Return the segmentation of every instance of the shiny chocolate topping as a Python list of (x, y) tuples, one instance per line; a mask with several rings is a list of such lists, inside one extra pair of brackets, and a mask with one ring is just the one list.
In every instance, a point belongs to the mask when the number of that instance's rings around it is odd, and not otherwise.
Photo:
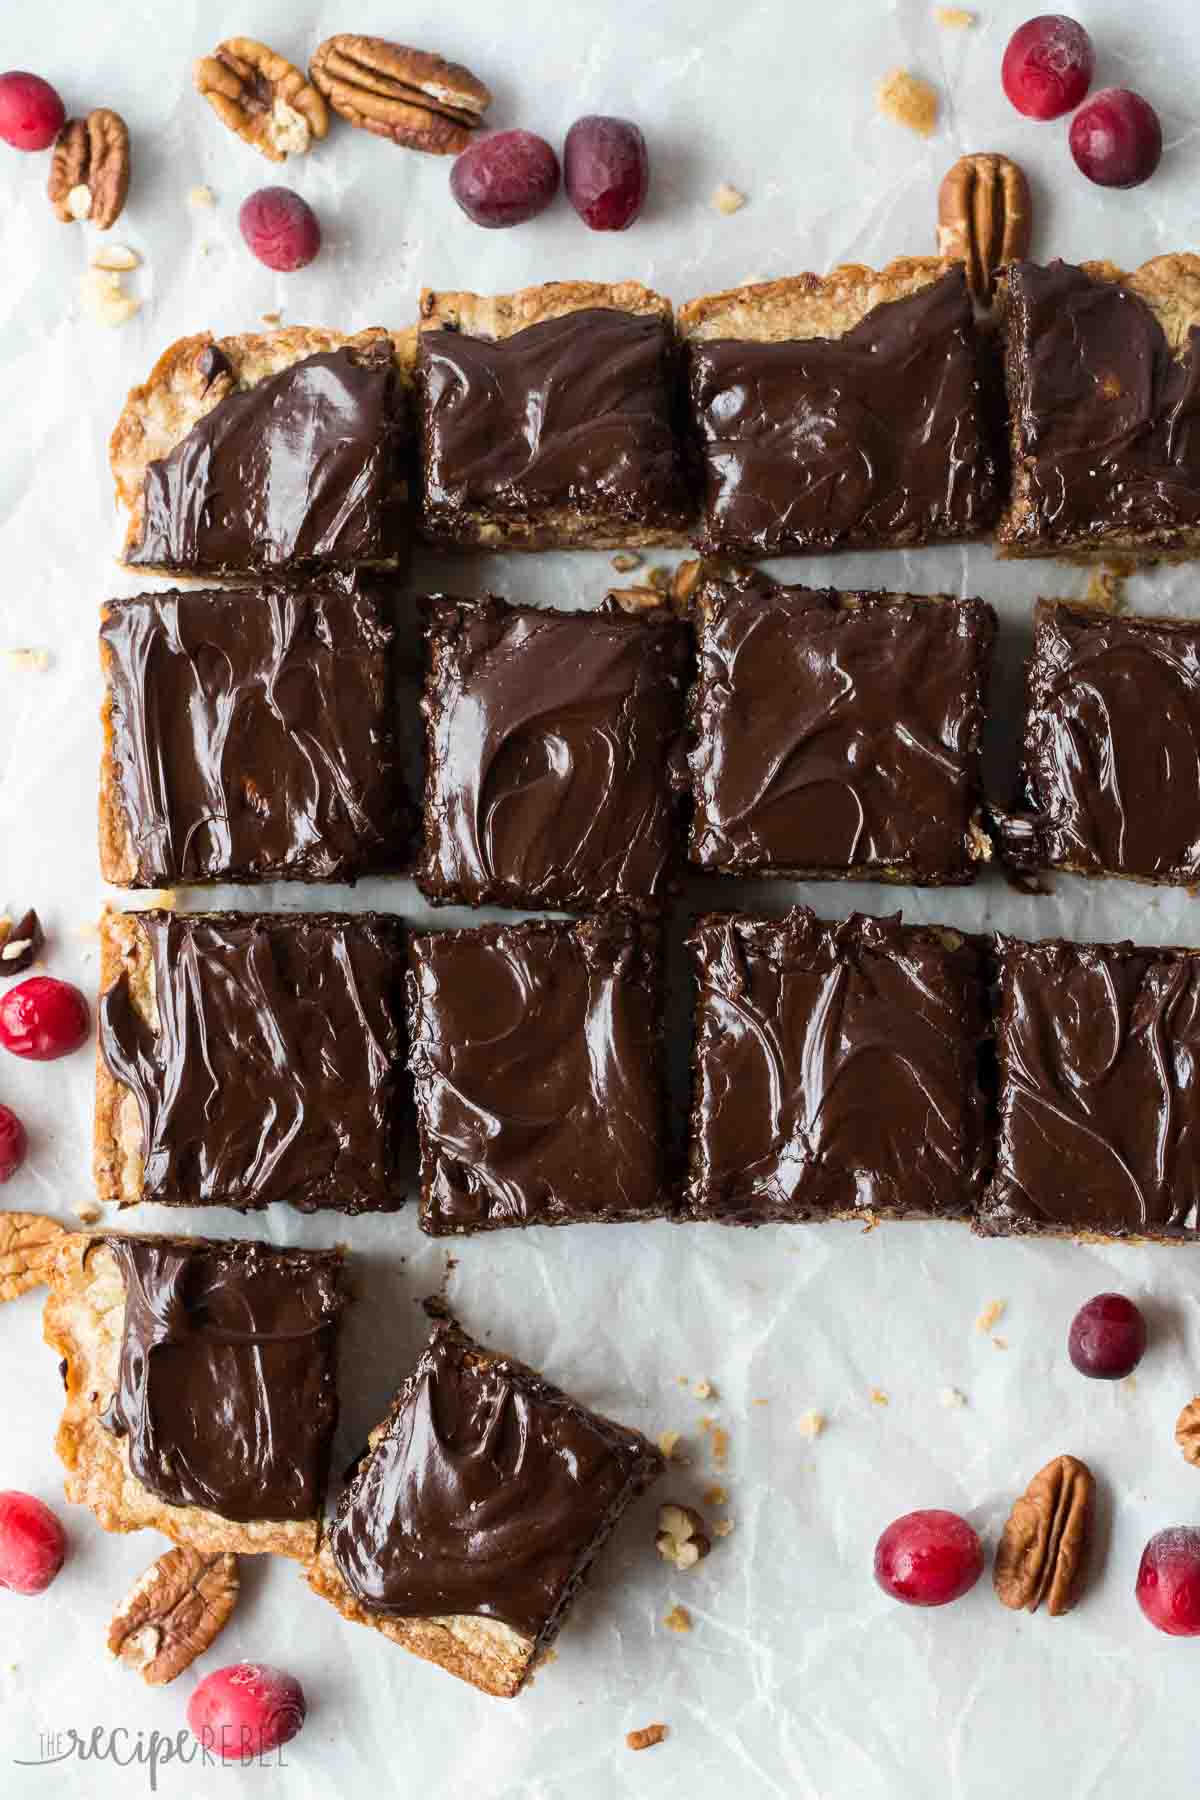
[(676, 526), (685, 522), (687, 510), (675, 416), (676, 353), (670, 322), (597, 307), (544, 321), (496, 342), (445, 328), (420, 333), (416, 371), (422, 412), (423, 524), (436, 537), (475, 536), (463, 514), (527, 520), (558, 509), (633, 524)]
[(784, 587), (755, 577), (743, 582), (709, 581), (700, 596), (700, 676), (692, 697), (694, 811), (690, 855), (701, 866), (738, 874), (774, 870), (830, 873), (901, 868), (916, 882), (966, 881), (974, 875), (970, 833), (980, 799), (979, 755), (996, 615), (981, 601), (927, 601), (904, 596)]
[(965, 1217), (974, 1209), (984, 1164), (984, 1104), (977, 1063), (985, 1028), (983, 968), (977, 948), (956, 933), (856, 915), (838, 924), (823, 923), (804, 907), (776, 920), (714, 914), (701, 916), (688, 939), (700, 988), (694, 1068), (690, 1191), (696, 1214), (747, 1224), (860, 1212)]
[(408, 983), (411, 1054), (421, 1140), (422, 1228), (434, 1234), (530, 1224), (649, 1216), (663, 1211), (663, 1103), (659, 1066), (659, 949), (657, 929), (617, 916), (569, 924), (546, 921), (421, 935), (412, 940)]
[(537, 908), (598, 907), (655, 899), (667, 888), (674, 863), (674, 830), (683, 788), (683, 684), (689, 654), (687, 628), (672, 617), (632, 618), (617, 610), (565, 613), (485, 599), (476, 603), (435, 600), (431, 610), (427, 722), (426, 849), (418, 882), (429, 899)]
[(1082, 269), (1060, 261), (1045, 267), (1023, 261), (1012, 266), (1007, 275), (1007, 367), (1015, 440), (1017, 502), (1003, 535), (1007, 542), (1065, 546), (1149, 534), (1150, 539), (1200, 525), (1200, 332), (1191, 327), (1182, 356), (1174, 357), (1156, 315), (1138, 294), (1116, 282), (1094, 278)]
[(769, 341), (717, 338), (689, 344), (691, 396), (706, 476), (706, 551), (759, 555), (967, 537), (987, 529), (998, 511), (999, 490), (984, 400), (971, 303), (962, 270), (954, 270), (909, 297), (880, 304), (841, 337)]
[(396, 1169), (401, 1066), (402, 931), (399, 921), (379, 914), (189, 915), (149, 912), (137, 915), (151, 945), (159, 1029), (149, 1026), (123, 972), (101, 997), (99, 1039), (104, 1065), (135, 1094), (144, 1137), (144, 1200), (178, 1204), (222, 1204), (246, 1210), (283, 1200), (303, 1210), (327, 1207), (348, 1212), (394, 1209), (403, 1197)]
[(112, 708), (112, 752), (139, 885), (270, 879), (346, 880), (400, 850), (403, 823), (392, 736), (389, 665), (392, 634), (375, 596), (329, 579), (297, 591), (276, 587), (237, 591), (187, 590), (111, 602), (105, 610), (101, 639)]
[(148, 1490), (171, 1505), (203, 1507), (234, 1521), (307, 1520), (320, 1516), (338, 1410), (335, 1371), (336, 1333), (343, 1303), (340, 1252), (278, 1248), (246, 1242), (112, 1236), (96, 1240), (112, 1250), (124, 1283), (126, 1297), (117, 1386), (103, 1423), (128, 1440), (130, 1469)]
[(629, 1501), (662, 1472), (662, 1458), (640, 1434), (589, 1412), (521, 1364), (480, 1349), (448, 1322), (439, 1326), (395, 1403), (383, 1437), (365, 1457), (339, 1508), (330, 1541), (333, 1558), (350, 1588), (370, 1610), (395, 1616), (474, 1615), (497, 1619), (543, 1646), (551, 1639), (590, 1562)]
[(401, 400), (390, 340), (366, 347), (318, 353), (225, 398), (200, 420), (165, 458), (150, 463), (145, 475), (143, 538), (125, 559), (134, 566), (215, 572), (354, 565), (376, 562), (394, 556)]
[(986, 1233), (1093, 1231), (1110, 1236), (1194, 1234), (1200, 1226), (1200, 962), (1194, 953), (1121, 944), (1022, 943), (1002, 937), (999, 941), (1001, 976), (996, 1045), (999, 1068), (999, 1134), (995, 1176), (982, 1209), (979, 1228)]
[(1033, 652), (1027, 672), (1028, 697), (1021, 786), (1016, 812), (992, 811), (1005, 857), (1018, 868), (1061, 866), (1092, 873), (1109, 871), (1162, 882), (1190, 883), (1200, 878), (1200, 627), (1194, 623), (1120, 616), (1058, 602), (1041, 602), (1037, 610)]

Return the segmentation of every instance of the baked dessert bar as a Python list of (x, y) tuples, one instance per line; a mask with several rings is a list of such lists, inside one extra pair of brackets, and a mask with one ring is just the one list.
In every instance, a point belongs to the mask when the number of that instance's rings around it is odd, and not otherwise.
[(711, 552), (760, 557), (850, 547), (887, 547), (973, 537), (993, 526), (1000, 504), (992, 422), (970, 296), (961, 264), (909, 257), (876, 271), (857, 265), (744, 287), (693, 301), (681, 309), (677, 320), (687, 348), (692, 422), (703, 467), (705, 511), (701, 547)]
[(1031, 944), (1003, 937), (999, 939), (999, 1001), (996, 1029), (999, 1093), (999, 1126), (995, 1173), (976, 1223), (984, 1235), (1039, 1233), (1106, 1238), (1195, 1238), (1200, 1220), (1200, 1094), (1196, 1078), (1200, 1040), (1200, 954), (1187, 950), (1051, 941)]
[(251, 589), (174, 591), (109, 602), (102, 610), (100, 645), (105, 686), (100, 794), (100, 860), (105, 880), (129, 888), (216, 881), (351, 881), (365, 870), (402, 860), (409, 832), (392, 738), (391, 629), (378, 593), (334, 575), (300, 589), (268, 584)]
[(563, 282), (496, 297), (425, 290), (422, 294), (416, 369), (422, 475), (421, 520), (424, 534), (435, 543), (510, 549), (674, 544), (684, 542), (692, 512), (685, 479), (678, 393), (678, 351), (670, 302), (637, 283)]
[(693, 1217), (737, 1224), (877, 1215), (964, 1218), (973, 1213), (987, 1168), (987, 1135), (978, 1061), (986, 1030), (984, 961), (978, 944), (945, 927), (902, 926), (899, 916), (824, 922), (798, 906), (778, 920), (712, 912), (697, 919), (688, 940), (698, 984), (688, 1190)]
[(702, 583), (695, 602), (699, 673), (690, 701), (693, 807), (690, 860), (702, 868), (730, 874), (881, 880), (927, 885), (971, 882), (991, 848), (981, 824), (980, 750), (996, 618), (983, 601), (785, 587), (751, 573)]
[(308, 1577), (312, 1588), (351, 1621), (371, 1626), (393, 1642), (494, 1696), (513, 1697), (557, 1634), (600, 1548), (632, 1501), (663, 1472), (663, 1457), (644, 1437), (583, 1407), (522, 1363), (474, 1343), (452, 1320), (442, 1320), (359, 1462)]
[(282, 1200), (304, 1211), (325, 1207), (351, 1213), (394, 1209), (403, 1199), (396, 1166), (401, 1136), (403, 931), (399, 919), (379, 914), (184, 914), (150, 911), (107, 914), (102, 922), (94, 1170), (100, 1199), (125, 1205), (144, 1200), (174, 1205), (226, 1205), (248, 1211)]
[(991, 809), (1002, 856), (1018, 870), (1061, 869), (1094, 876), (1111, 875), (1157, 883), (1189, 885), (1200, 880), (1200, 625), (1189, 621), (1120, 615), (1073, 603), (1041, 601), (1035, 610), (1034, 647), (1026, 670), (1027, 698), (1020, 787), (1015, 810)]
[(123, 560), (139, 570), (233, 575), (394, 564), (404, 535), (406, 387), (412, 356), (412, 336), (373, 329), (349, 337), (328, 330), (296, 326), (272, 332), (215, 339), (208, 333), (179, 340), (165, 351), (145, 384), (132, 390), (112, 435), (109, 455), (119, 503), (129, 517)]
[(408, 997), (410, 1049), (420, 1146), (421, 1227), (433, 1236), (527, 1225), (632, 1220), (663, 1213), (664, 1094), (661, 1075), (660, 948), (657, 927), (616, 914), (572, 923), (547, 920), (414, 935), (410, 941)]
[(683, 738), (684, 691), (690, 656), (688, 628), (664, 609), (629, 613), (612, 601), (592, 612), (563, 612), (487, 599), (468, 601), (439, 598), (429, 601), (426, 688), (425, 845), (417, 876), (422, 892), (433, 902), (595, 910), (616, 906), (652, 907), (675, 885), (677, 828), (686, 786)]
[(1194, 555), (1200, 546), (1200, 434), (1192, 430), (1200, 322), (1200, 256), (1161, 255), (1129, 275), (1107, 262), (1082, 264), (1017, 262), (1009, 267), (1000, 287), (1012, 452), (1012, 495), (997, 533), (1004, 555), (1059, 555), (1081, 557), (1117, 552), (1178, 558)]
[(55, 1445), (67, 1471), (67, 1499), (90, 1507), (105, 1530), (123, 1532), (149, 1527), (204, 1552), (276, 1553), (307, 1560), (315, 1554), (337, 1413), (336, 1343), (344, 1296), (341, 1251), (292, 1249), (248, 1242), (75, 1233), (65, 1237), (54, 1262), (44, 1321), (45, 1339), (62, 1359), (66, 1402)]

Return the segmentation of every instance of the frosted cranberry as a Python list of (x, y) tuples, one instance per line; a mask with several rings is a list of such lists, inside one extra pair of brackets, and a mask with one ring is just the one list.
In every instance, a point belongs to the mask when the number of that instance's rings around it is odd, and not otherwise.
[(875, 1549), (874, 1571), (877, 1584), (890, 1596), (906, 1604), (923, 1607), (941, 1606), (960, 1598), (974, 1586), (983, 1568), (983, 1550), (977, 1534), (964, 1519), (948, 1511), (934, 1509), (911, 1512), (893, 1521), (880, 1536)]
[(203, 1679), (191, 1695), (187, 1710), (188, 1725), (203, 1747), (228, 1762), (247, 1762), (276, 1749), (296, 1736), (304, 1724), (307, 1708), (302, 1686), (293, 1676), (271, 1665), (243, 1663), (219, 1669)]
[(551, 203), (559, 186), (560, 172), (556, 153), (544, 139), (521, 129), (483, 133), (456, 159), (450, 173), (451, 196), (473, 222), (486, 228), (506, 228), (520, 224), (540, 214)]
[(1041, 120), (1055, 119), (1077, 107), (1088, 91), (1094, 72), (1094, 53), (1091, 39), (1082, 25), (1065, 15), (1052, 14), (1034, 17), (1018, 28), (1009, 41), (1002, 63), (1002, 85), (1009, 100), (1020, 113)]
[(26, 1158), (27, 1142), (24, 1126), (16, 1114), (6, 1106), (0, 1103), (0, 1184), (7, 1182), (16, 1172)]
[(0, 74), (0, 139), (14, 148), (28, 152), (43, 151), (53, 143), (66, 118), (64, 104), (55, 89), (39, 76), (23, 71), (10, 71)]
[(1136, 1304), (1119, 1293), (1103, 1293), (1092, 1298), (1076, 1313), (1069, 1330), (1068, 1351), (1071, 1362), (1079, 1372), (1091, 1378), (1107, 1380), (1122, 1379), (1135, 1369), (1145, 1352), (1147, 1336), (1145, 1320)]
[(293, 272), (310, 264), (321, 249), (321, 229), (316, 214), (299, 194), (283, 186), (268, 186), (249, 195), (239, 210), (239, 227), (247, 247), (259, 261), (276, 272)]
[(574, 122), (566, 137), (563, 162), (564, 184), (569, 201), (586, 224), (593, 230), (620, 231), (632, 224), (642, 209), (649, 183), (648, 153), (642, 131), (629, 120), (601, 115), (588, 115)]
[(1128, 189), (1144, 183), (1155, 171), (1162, 157), (1162, 129), (1155, 109), (1140, 96), (1128, 89), (1110, 88), (1097, 92), (1070, 122), (1069, 145), (1077, 166), (1088, 179), (1101, 186)]
[(1200, 1636), (1200, 1529), (1192, 1527), (1175, 1527), (1156, 1533), (1145, 1546), (1137, 1574), (1136, 1595), (1145, 1617), (1159, 1630), (1171, 1636)]
[(0, 998), (0, 1043), (12, 1053), (31, 1060), (53, 1060), (79, 1049), (89, 1035), (89, 1018), (87, 1004), (77, 988), (53, 977), (35, 976), (17, 985)]
[(18, 1491), (2, 1491), (0, 1495), (0, 1587), (22, 1595), (43, 1593), (63, 1567), (67, 1548), (65, 1533), (56, 1515), (39, 1499)]

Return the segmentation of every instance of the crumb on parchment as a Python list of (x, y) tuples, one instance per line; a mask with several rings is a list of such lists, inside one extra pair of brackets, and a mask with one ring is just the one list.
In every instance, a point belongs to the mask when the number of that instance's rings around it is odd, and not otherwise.
[(966, 1407), (966, 1395), (960, 1390), (952, 1386), (942, 1387), (939, 1398), (942, 1406), (948, 1409), (956, 1409)]
[(935, 22), (943, 29), (957, 30), (970, 29), (977, 21), (977, 14), (965, 8), (939, 6), (934, 8)]
[(985, 1307), (978, 1316), (975, 1322), (976, 1331), (982, 1334), (989, 1333), (1005, 1312), (1007, 1303), (1003, 1300), (992, 1300)]
[(657, 1722), (640, 1729), (632, 1730), (626, 1734), (626, 1744), (630, 1750), (640, 1751), (663, 1742), (669, 1734), (669, 1728), (665, 1723)]
[(888, 1394), (883, 1390), (877, 1387), (873, 1387), (870, 1391), (869, 1397), (872, 1404), (877, 1406), (886, 1407), (890, 1405), (890, 1400)]
[(692, 1621), (690, 1613), (682, 1605), (676, 1604), (664, 1617), (662, 1622), (667, 1629), (677, 1634), (686, 1634), (692, 1630)]
[(932, 135), (936, 127), (938, 114), (938, 92), (927, 82), (904, 69), (896, 68), (889, 72), (879, 84), (876, 94), (877, 109), (885, 116), (924, 137)]
[(810, 1409), (802, 1414), (798, 1422), (798, 1428), (801, 1435), (811, 1440), (816, 1438), (824, 1431), (826, 1424), (826, 1415), (815, 1409)]
[(713, 192), (712, 203), (716, 210), (726, 216), (731, 216), (746, 206), (746, 196), (740, 191), (726, 183), (721, 183)]

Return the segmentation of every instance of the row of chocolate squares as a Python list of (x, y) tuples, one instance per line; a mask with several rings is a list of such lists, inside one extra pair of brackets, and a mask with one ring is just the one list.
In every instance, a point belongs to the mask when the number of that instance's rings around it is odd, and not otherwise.
[[(752, 571), (701, 580), (684, 622), (645, 589), (584, 613), (445, 597), (426, 601), (424, 842), (416, 857), (416, 881), (431, 902), (589, 911), (658, 905), (678, 886), (685, 823), (691, 866), (718, 874), (967, 884), (994, 849), (1017, 871), (1054, 868), (1186, 884), (1200, 880), (1200, 623), (1118, 616), (1068, 603), (1040, 603), (1035, 616), (1020, 792), (1014, 810), (982, 806), (980, 756), (996, 617), (985, 602), (784, 587)], [(207, 881), (338, 880), (410, 866), (416, 817), (398, 768), (397, 739), (416, 717), (415, 680), (405, 702), (392, 684), (392, 633), (369, 581), (326, 576), (304, 587), (171, 592), (109, 603), (100, 632), (106, 689), (99, 836), (103, 876), (115, 885), (158, 887)]]
[(55, 1444), (67, 1470), (66, 1497), (91, 1508), (106, 1531), (154, 1529), (206, 1553), (277, 1554), (302, 1561), (310, 1588), (344, 1615), (493, 1695), (514, 1696), (556, 1635), (596, 1554), (628, 1506), (663, 1470), (664, 1458), (642, 1434), (589, 1410), (516, 1359), (482, 1347), (444, 1315), (358, 1460), (330, 1522), (323, 1517), (338, 1406), (337, 1347), (347, 1295), (343, 1253), (198, 1238), (75, 1233), (61, 1239), (48, 1273), (45, 1339), (60, 1356), (66, 1399)]
[(638, 284), (558, 283), (497, 297), (425, 291), (417, 329), (344, 334), (303, 327), (216, 340), (206, 334), (170, 345), (145, 383), (132, 391), (112, 437), (111, 462), (127, 524), (125, 559), (136, 568), (216, 574), (373, 565), (397, 559), (410, 535), (409, 495), (417, 487), (421, 533), (434, 544), (489, 548), (618, 547), (698, 541), (707, 552), (751, 557), (968, 539), (994, 532), (1006, 554), (1193, 553), (1200, 545), (1200, 441), (1178, 423), (1187, 413), (1200, 311), (1200, 257), (1170, 254), (1126, 275), (1111, 264), (1013, 263), (1001, 284), (1002, 337), (978, 329), (961, 265), (920, 257), (774, 281), (707, 297), (681, 308)]
[(391, 1211), (404, 1199), (405, 1039), (415, 1101), (422, 1229), (433, 1235), (657, 1217), (735, 1224), (896, 1216), (972, 1220), (981, 1234), (1039, 1232), (1168, 1239), (1200, 1234), (1200, 952), (975, 936), (860, 914), (833, 924), (798, 906), (781, 918), (704, 913), (687, 936), (697, 980), (687, 1179), (671, 1149), (663, 1080), (661, 927), (623, 914), (412, 933), (405, 955), (403, 924), (391, 915), (108, 914), (103, 927), (96, 1136), (97, 1185), (104, 1201)]

